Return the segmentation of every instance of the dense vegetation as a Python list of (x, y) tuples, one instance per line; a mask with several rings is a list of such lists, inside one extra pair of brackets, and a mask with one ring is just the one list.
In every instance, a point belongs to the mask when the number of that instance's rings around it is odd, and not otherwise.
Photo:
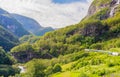
[(11, 75), (12, 76), (13, 76), (18, 73), (19, 73), (20, 70), (18, 68), (14, 67), (12, 67), (12, 64), (16, 63), (15, 62), (14, 58), (12, 57), (3, 50), (1, 46), (0, 48), (0, 76), (2, 76), (7, 77)]
[(19, 41), (17, 37), (16, 37), (11, 33), (5, 29), (1, 26), (0, 27), (0, 46), (1, 46), (6, 50), (8, 51), (9, 50), (13, 47), (19, 43)]
[[(113, 73), (116, 77), (119, 74), (120, 66), (119, 67), (120, 63), (119, 56), (113, 56), (106, 53), (107, 54), (93, 52), (89, 52), (81, 51), (82, 52), (78, 52), (71, 54), (70, 54), (63, 56), (59, 56), (58, 58), (54, 58), (50, 60), (48, 59), (34, 59), (27, 63), (26, 66), (28, 68), (26, 72), (26, 73), (21, 74), (22, 77), (29, 77), (27, 76), (36, 77), (67, 77), (65, 76), (74, 77), (94, 77), (109, 76), (107, 77), (112, 76)], [(58, 70), (60, 70), (55, 72), (55, 67), (57, 71)], [(57, 69), (56, 67), (57, 65)], [(114, 74), (115, 73), (117, 74)]]
[(92, 5), (96, 6), (97, 7), (102, 5), (103, 3), (103, 5), (106, 4), (110, 4), (112, 0), (106, 0), (108, 1), (102, 0), (94, 0)]
[(23, 37), (21, 36), (26, 35), (30, 34), (28, 31), (23, 28), (21, 23), (20, 23), (8, 12), (0, 8), (0, 25), (15, 35), (19, 37)]
[[(90, 16), (86, 16), (80, 23), (73, 25), (54, 31), (47, 33), (43, 36), (39, 37), (36, 37), (32, 35), (24, 36), (20, 38), (21, 44), (13, 48), (12, 48), (10, 53), (14, 56), (18, 63), (26, 63), (23, 65), (27, 68), (26, 69), (25, 73), (22, 73), (15, 76), (28, 77), (96, 77), (109, 76), (107, 77), (114, 75), (115, 77), (119, 77), (120, 67), (120, 59), (119, 61), (120, 56), (115, 56), (109, 53), (110, 52), (116, 52), (120, 53), (120, 43), (119, 39), (120, 33), (120, 15), (119, 6), (115, 9), (115, 13), (113, 17), (110, 17), (109, 14), (111, 9), (110, 4), (111, 6), (111, 0), (106, 1), (104, 0), (94, 0), (94, 1), (91, 6), (96, 6), (97, 10), (95, 9), (94, 15), (90, 14)], [(108, 51), (104, 53), (96, 52), (88, 52), (83, 49), (94, 49), (103, 50)], [(2, 57), (2, 59), (7, 59), (3, 57)], [(107, 7), (105, 7), (106, 5), (107, 3)]]
[[(83, 49), (88, 48), (92, 48), (89, 46), (92, 46), (97, 43), (102, 42), (106, 42), (104, 41), (110, 40), (114, 38), (118, 38), (119, 36), (119, 30), (120, 32), (119, 25), (119, 16), (120, 14), (119, 14), (115, 16), (114, 17), (102, 20), (96, 20), (92, 19), (92, 20), (87, 19), (82, 21), (81, 23), (71, 26), (61, 29), (59, 29), (59, 30), (47, 33), (43, 36), (37, 41), (33, 44), (30, 46), (34, 49), (33, 50), (32, 52), (37, 54), (40, 57), (44, 58), (57, 57), (61, 54), (62, 55), (69, 54), (75, 52), (81, 51)], [(21, 51), (19, 47), (20, 46), (18, 46), (14, 48), (13, 47), (12, 52), (15, 52), (15, 55), (17, 50)], [(20, 54), (19, 52), (19, 55), (23, 55), (22, 53)], [(30, 51), (28, 50), (27, 50), (25, 51)]]
[[(120, 63), (119, 56), (113, 56), (106, 52), (107, 53), (105, 53), (85, 52), (84, 49), (95, 49), (104, 50), (112, 52), (119, 52), (120, 43), (119, 41), (120, 27), (119, 29), (120, 23), (119, 5), (116, 9), (116, 12), (113, 17), (109, 17), (110, 7), (109, 5), (111, 5), (111, 0), (107, 1), (101, 0), (102, 1), (95, 0), (92, 4), (92, 6), (96, 6), (97, 9), (95, 11), (93, 15), (88, 16), (81, 21), (80, 23), (73, 25), (51, 32), (47, 33), (38, 40), (32, 44), (30, 43), (25, 43), (18, 46), (12, 49), (11, 51), (12, 55), (19, 54), (19, 56), (25, 55), (28, 56), (31, 52), (35, 54), (28, 60), (29, 62), (25, 65), (28, 69), (25, 74), (21, 74), (21, 76), (26, 77), (30, 75), (32, 76), (30, 77), (67, 77), (65, 76), (72, 77), (95, 77), (108, 76), (114, 74), (116, 77), (120, 70), (119, 64), (120, 66)], [(17, 61), (21, 58), (16, 57)], [(108, 5), (105, 8), (104, 5)], [(26, 47), (25, 50), (24, 49), (23, 51), (24, 47)], [(38, 59), (39, 58), (44, 58), (42, 59)], [(37, 58), (37, 59), (33, 59), (33, 58)], [(22, 58), (25, 59), (23, 56)], [(31, 67), (28, 66), (31, 65)], [(22, 52), (24, 53), (19, 53)]]
[(39, 36), (31, 35), (25, 35), (18, 40), (22, 43), (28, 42), (31, 43), (35, 43), (36, 41), (40, 39), (40, 37)]

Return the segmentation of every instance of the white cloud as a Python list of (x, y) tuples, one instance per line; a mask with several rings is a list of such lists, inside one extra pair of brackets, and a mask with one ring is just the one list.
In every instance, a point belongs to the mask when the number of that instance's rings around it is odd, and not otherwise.
[(87, 13), (88, 8), (92, 0), (88, 0), (88, 3), (74, 2), (75, 3), (65, 4), (56, 4), (51, 1), (53, 0), (0, 0), (0, 7), (1, 7), (12, 13), (16, 13), (21, 14), (26, 16), (31, 17), (37, 20), (41, 25), (47, 27), (45, 26), (50, 26), (56, 28), (58, 28), (66, 26), (77, 23), (84, 17)]

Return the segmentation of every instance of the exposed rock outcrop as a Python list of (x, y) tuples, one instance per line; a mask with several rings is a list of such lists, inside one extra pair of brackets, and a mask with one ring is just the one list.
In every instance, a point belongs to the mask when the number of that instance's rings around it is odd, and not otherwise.
[(95, 13), (99, 11), (103, 8), (108, 7), (110, 7), (109, 3), (99, 4), (101, 5), (95, 5), (95, 2), (97, 2), (97, 0), (95, 0), (91, 5), (89, 8), (88, 12), (87, 17), (94, 15)]
[(115, 13), (115, 9), (117, 8), (120, 3), (120, 0), (112, 0), (111, 5), (110, 15), (109, 13), (110, 17), (113, 17)]
[(35, 57), (35, 53), (27, 51), (23, 51), (23, 52), (12, 53), (12, 55), (13, 55), (15, 59), (17, 59), (18, 62), (22, 62), (23, 63), (28, 61), (34, 58), (32, 57)]
[[(89, 8), (88, 12), (87, 17), (91, 16), (98, 12), (102, 9), (105, 8), (109, 8), (107, 14), (106, 12), (106, 16), (105, 14), (106, 17), (103, 16), (103, 17), (100, 18), (102, 19), (107, 19), (105, 18), (108, 17), (107, 18), (110, 17), (114, 16), (116, 7), (118, 7), (119, 3), (120, 5), (120, 0), (112, 0), (105, 3), (101, 3), (99, 4), (100, 1), (96, 0), (91, 4), (91, 6)], [(98, 2), (98, 3), (95, 2), (99, 1)]]
[(81, 31), (81, 34), (84, 36), (92, 36), (97, 37), (95, 36), (100, 36), (105, 33), (105, 32), (109, 30), (108, 26), (104, 26), (100, 23), (98, 22), (94, 22), (96, 23), (91, 23), (86, 25)]
[(41, 56), (39, 56), (41, 55), (37, 53), (33, 51), (34, 52), (30, 51), (22, 51), (20, 52), (16, 52), (12, 53), (12, 54), (17, 61), (21, 63), (24, 63), (29, 61), (33, 59), (33, 58), (37, 58), (50, 59), (54, 57), (48, 53), (44, 54)]

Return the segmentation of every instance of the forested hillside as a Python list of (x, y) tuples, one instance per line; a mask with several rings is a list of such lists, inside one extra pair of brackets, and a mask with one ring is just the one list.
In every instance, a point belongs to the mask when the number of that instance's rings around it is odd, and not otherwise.
[(11, 65), (15, 63), (15, 59), (8, 54), (6, 53), (4, 49), (3, 50), (1, 46), (0, 48), (0, 76), (8, 77), (9, 76), (15, 76), (15, 74), (19, 74), (20, 73), (20, 69), (18, 69), (18, 68), (14, 66), (14, 67)]
[[(41, 58), (44, 55), (48, 55), (48, 57), (51, 57), (47, 54), (49, 54), (53, 56), (58, 57), (60, 55), (71, 54), (69, 53), (77, 52), (86, 48), (93, 48), (92, 45), (98, 43), (100, 43), (114, 39), (119, 37), (119, 31), (120, 33), (119, 26), (120, 22), (119, 11), (119, 6), (117, 3), (117, 7), (113, 10), (115, 11), (114, 16), (111, 17), (110, 14), (111, 8), (115, 6), (116, 6), (116, 2), (110, 0), (105, 2), (102, 0), (101, 0), (97, 2), (97, 0), (94, 0), (94, 1), (90, 7), (88, 14), (80, 23), (63, 28), (52, 32), (47, 33), (43, 36), (39, 39), (41, 40), (35, 42), (32, 46), (32, 47), (36, 50), (31, 52), (36, 52)], [(12, 52), (13, 52), (18, 50), (19, 46), (18, 46), (14, 48), (13, 47)], [(101, 49), (105, 49), (103, 48), (98, 48)], [(28, 51), (30, 50), (26, 50), (24, 51)], [(46, 56), (45, 58), (47, 58)], [(93, 10), (95, 11), (92, 11)], [(91, 13), (92, 12), (94, 13)], [(116, 47), (116, 44), (115, 45)]]
[[(24, 39), (28, 38), (33, 36), (27, 36), (21, 39), (21, 42), (23, 39), (23, 43), (19, 45), (12, 48), (10, 53), (16, 59), (18, 63), (25, 63), (22, 65), (26, 67), (26, 71), (25, 72), (20, 74), (21, 77), (103, 77), (103, 76), (107, 77), (111, 77), (114, 75), (115, 77), (119, 77), (120, 69), (120, 59), (119, 61), (120, 55), (120, 42), (119, 38), (120, 34), (120, 1), (118, 0), (107, 0), (109, 1), (101, 0), (94, 0), (91, 5), (86, 16), (82, 21), (77, 24), (73, 25), (63, 28), (47, 33), (44, 35), (39, 38), (41, 39), (33, 39), (36, 41), (32, 42), (25, 40), (24, 42)], [(100, 50), (100, 52), (97, 51)]]
[(17, 37), (12, 34), (12, 33), (8, 31), (4, 28), (1, 26), (0, 27), (0, 46), (1, 46), (7, 51), (8, 51), (13, 47), (19, 44), (19, 41)]
[(13, 18), (11, 14), (4, 10), (0, 8), (0, 25), (6, 29), (10, 31), (15, 35), (19, 37), (23, 37), (22, 36), (30, 34), (28, 31), (23, 28), (21, 23), (19, 23), (14, 17)]

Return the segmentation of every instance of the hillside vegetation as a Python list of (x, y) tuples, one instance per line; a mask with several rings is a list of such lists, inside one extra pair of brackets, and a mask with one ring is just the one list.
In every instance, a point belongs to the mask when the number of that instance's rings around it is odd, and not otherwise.
[(15, 67), (11, 65), (15, 63), (15, 59), (14, 58), (9, 55), (11, 54), (7, 54), (4, 49), (3, 50), (1, 46), (0, 49), (0, 76), (8, 77), (9, 76), (15, 76), (15, 74), (19, 74), (20, 70), (16, 67)]
[(1, 26), (0, 27), (0, 46), (1, 46), (7, 51), (9, 51), (12, 47), (16, 46), (19, 42), (18, 38), (12, 34), (12, 33), (8, 31), (4, 28)]
[(24, 35), (29, 35), (30, 33), (22, 27), (22, 24), (17, 21), (10, 13), (0, 8), (0, 25), (6, 29), (7, 30), (14, 34), (14, 35), (18, 37), (22, 37)]
[[(120, 5), (116, 5), (117, 0), (107, 0), (109, 1), (101, 0), (94, 0), (92, 4), (89, 9), (88, 14), (80, 23), (73, 25), (54, 31), (47, 33), (43, 36), (42, 36), (38, 39), (32, 43), (28, 41), (21, 44), (11, 49), (11, 53), (19, 63), (25, 63), (26, 69), (27, 69), (25, 73), (21, 74), (20, 75), (20, 76), (25, 77), (96, 77), (109, 76), (107, 77), (114, 75), (115, 77), (119, 77), (120, 67), (120, 59), (119, 61), (120, 56), (115, 56), (108, 53), (91, 52), (87, 52), (83, 49), (93, 49), (104, 50), (112, 52), (119, 52), (120, 44), (119, 38), (120, 34)], [(114, 13), (115, 12), (113, 16), (110, 16), (111, 8), (114, 6), (118, 6), (114, 9)]]

